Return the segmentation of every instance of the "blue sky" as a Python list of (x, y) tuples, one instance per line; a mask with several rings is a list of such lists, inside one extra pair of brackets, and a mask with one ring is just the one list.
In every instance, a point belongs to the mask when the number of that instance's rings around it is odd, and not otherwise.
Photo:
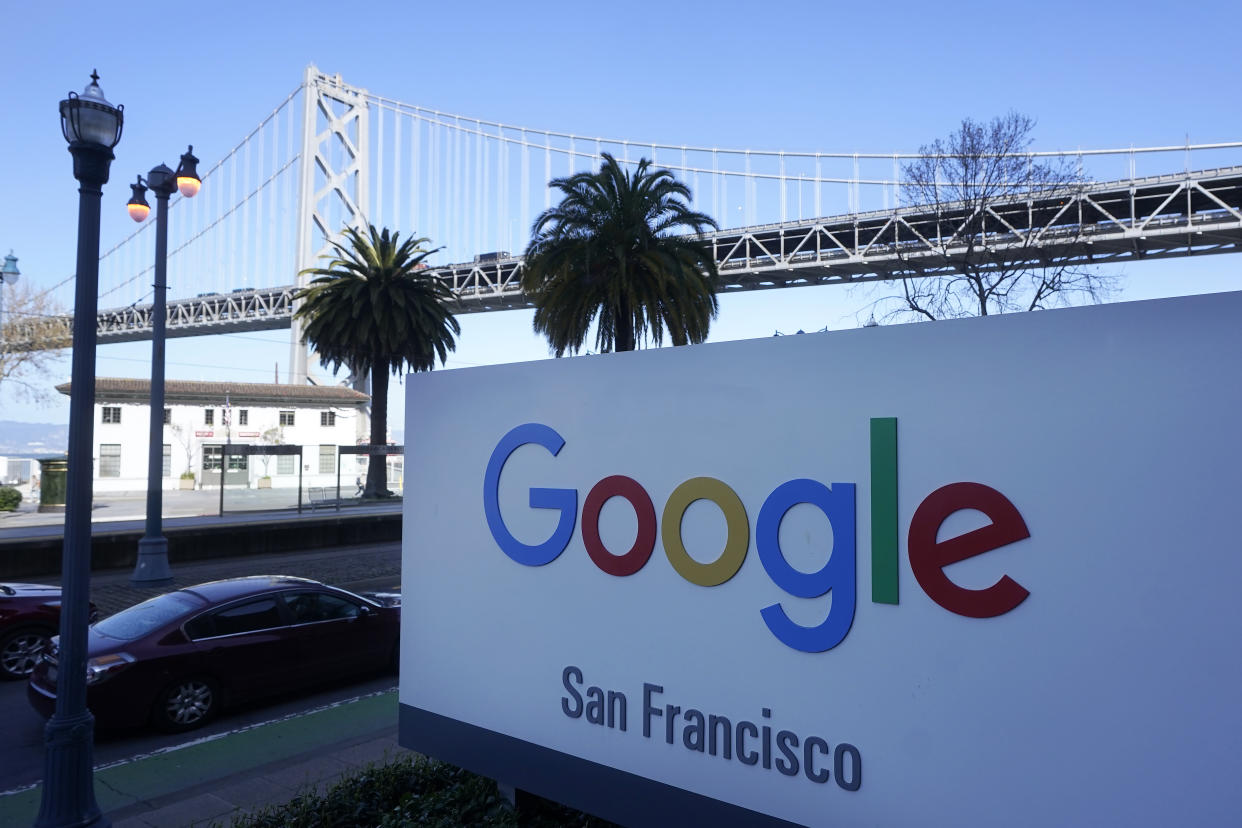
[[(542, 128), (653, 141), (761, 149), (906, 152), (953, 130), (964, 116), (983, 120), (1013, 109), (1037, 118), (1036, 148), (1061, 150), (1242, 140), (1236, 34), (1242, 23), (1242, 3), (1213, 0), (1186, 6), (1135, 2), (961, 3), (932, 8), (923, 3), (788, 2), (764, 8), (738, 3), (361, 4), (220, 2), (179, 7), (164, 3), (84, 4), (51, 1), (11, 7), (5, 16), (5, 68), (0, 78), (7, 113), (0, 134), (0, 254), (13, 248), (25, 279), (48, 286), (73, 272), (77, 196), (56, 105), (69, 89), (80, 92), (95, 67), (110, 101), (125, 104), (126, 127), (104, 196), (103, 244), (113, 243), (132, 228), (123, 208), (133, 176), (161, 162), (173, 165), (188, 142), (208, 164), (230, 149), (298, 85), (308, 62), (386, 97), (466, 115)], [(859, 325), (872, 295), (836, 288), (809, 288), (725, 296), (713, 339), (729, 339)], [(287, 370), (288, 332), (169, 341), (168, 377), (270, 381), (276, 363)], [(1118, 300), (1242, 288), (1242, 259), (1224, 256), (1126, 265)], [(530, 333), (528, 312), (462, 316), (463, 335), (450, 367), (546, 357), (548, 349)], [(100, 347), (98, 374), (142, 376), (149, 369), (150, 343)], [(36, 408), (0, 391), (0, 419), (67, 422), (67, 405)], [(394, 383), (394, 414), (403, 410), (400, 386)], [(67, 358), (50, 381), (68, 378)]]

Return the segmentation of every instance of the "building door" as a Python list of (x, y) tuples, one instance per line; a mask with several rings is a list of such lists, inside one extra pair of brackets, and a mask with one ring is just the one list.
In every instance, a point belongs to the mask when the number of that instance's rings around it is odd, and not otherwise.
[[(218, 444), (203, 444), (202, 449), (202, 482), (204, 487), (219, 486), (223, 446)], [(225, 485), (249, 485), (248, 457), (243, 455), (230, 455), (225, 481)]]

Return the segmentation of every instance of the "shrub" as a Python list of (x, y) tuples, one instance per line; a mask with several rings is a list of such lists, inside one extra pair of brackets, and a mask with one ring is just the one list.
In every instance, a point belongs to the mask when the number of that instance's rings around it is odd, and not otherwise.
[(566, 826), (605, 828), (611, 824), (569, 808), (534, 797), (524, 798), (520, 812), (515, 813), (498, 793), (495, 782), (443, 762), (415, 756), (403, 756), (386, 764), (371, 764), (354, 775), (345, 778), (319, 796), (313, 793), (299, 795), (285, 804), (270, 806), (233, 819), (232, 828), (411, 828), (415, 826), (436, 826), (448, 828), (467, 825), (488, 828), (560, 828)]
[(195, 476), (192, 471), (186, 470), (188, 471), (183, 471), (180, 475), (180, 479), (185, 479), (194, 480)]
[(22, 500), (22, 495), (16, 488), (5, 486), (0, 488), (0, 511), (15, 511), (18, 507)]

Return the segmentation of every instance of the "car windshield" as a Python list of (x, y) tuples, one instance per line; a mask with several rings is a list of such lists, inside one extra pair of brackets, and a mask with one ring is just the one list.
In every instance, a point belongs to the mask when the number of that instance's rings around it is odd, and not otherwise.
[(117, 613), (96, 623), (93, 628), (98, 633), (108, 637), (123, 640), (133, 640), (147, 634), (172, 620), (193, 610), (200, 609), (203, 605), (201, 600), (181, 592), (173, 592), (153, 598)]

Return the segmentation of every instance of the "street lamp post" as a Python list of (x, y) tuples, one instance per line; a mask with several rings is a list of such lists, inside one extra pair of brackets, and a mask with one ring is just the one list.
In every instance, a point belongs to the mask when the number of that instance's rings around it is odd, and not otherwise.
[(194, 197), (201, 185), (196, 166), (198, 159), (193, 155), (191, 146), (182, 156), (176, 174), (162, 163), (150, 171), (144, 184), (141, 175), (132, 187), (133, 194), (126, 209), (135, 221), (142, 222), (151, 210), (144, 197), (148, 187), (155, 193), (157, 201), (155, 255), (152, 318), (153, 335), (150, 398), (149, 452), (146, 525), (144, 536), (139, 540), (137, 561), (130, 583), (140, 586), (152, 586), (169, 583), (172, 579), (167, 552), (167, 541), (162, 532), (162, 476), (165, 382), (165, 349), (168, 221), (167, 214), (169, 199), (174, 191), (180, 191), (184, 197)]
[(17, 267), (18, 258), (11, 253), (5, 257), (3, 266), (0, 270), (0, 351), (4, 345), (4, 285), (16, 284), (19, 280), (21, 274)]
[(74, 161), (74, 176), (79, 182), (79, 200), (66, 503), (62, 560), (62, 598), (56, 708), (46, 726), (44, 782), (37, 828), (56, 826), (109, 826), (96, 801), (93, 786), (93, 744), (94, 718), (86, 707), (86, 656), (90, 577), (94, 385), (96, 342), (100, 208), (103, 184), (107, 183), (114, 146), (120, 141), (124, 108), (107, 103), (94, 72), (81, 97), (72, 92), (59, 105), (63, 133)]

